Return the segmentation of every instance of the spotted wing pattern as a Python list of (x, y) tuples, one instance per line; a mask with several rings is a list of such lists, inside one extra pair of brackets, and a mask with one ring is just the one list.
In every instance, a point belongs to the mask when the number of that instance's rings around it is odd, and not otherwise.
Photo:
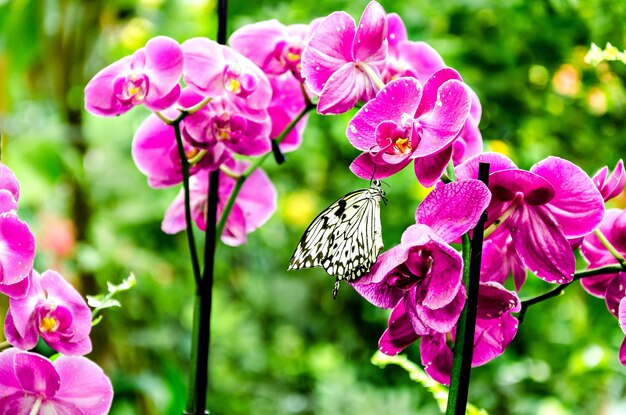
[(352, 281), (357, 279), (369, 271), (383, 246), (380, 216), (380, 202), (385, 194), (376, 180), (370, 188), (356, 190), (347, 194), (332, 204), (318, 215), (309, 226), (302, 237), (290, 261), (288, 270), (316, 267), (323, 267), (328, 274), (337, 277), (333, 294), (335, 297), (341, 280)]

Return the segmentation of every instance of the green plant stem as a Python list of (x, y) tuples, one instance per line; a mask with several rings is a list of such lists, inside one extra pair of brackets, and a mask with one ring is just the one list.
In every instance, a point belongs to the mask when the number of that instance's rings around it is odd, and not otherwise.
[(7, 341), (3, 341), (5, 342), (0, 342), (0, 351), (1, 351), (10, 347), (11, 347), (10, 343)]
[[(467, 300), (457, 323), (456, 333), (448, 403), (446, 410), (447, 415), (454, 414), (458, 415), (465, 414), (467, 406), (472, 362), (477, 309), (484, 227), (487, 217), (484, 211), (473, 230), (473, 237), (471, 241), (467, 233), (462, 236), (463, 282), (467, 290)], [(488, 185), (489, 170), (490, 164), (480, 162), (479, 167), (478, 179)]]
[(600, 275), (622, 272), (626, 270), (622, 265), (609, 265), (589, 270), (577, 271), (574, 275), (572, 281), (558, 286), (552, 290), (539, 296), (528, 299), (521, 302), (521, 309), (518, 318), (520, 324), (524, 322), (525, 315), (529, 307), (559, 295), (570, 285), (575, 281), (583, 278)]
[(618, 262), (625, 271), (626, 269), (626, 259), (622, 255), (611, 243), (602, 232), (601, 230), (597, 229), (593, 232), (602, 244), (613, 256)]
[[(274, 153), (270, 151), (257, 159), (240, 175), (236, 181), (232, 191), (224, 208), (221, 217), (217, 226), (217, 235), (221, 235), (229, 215), (233, 207), (238, 194), (247, 178), (258, 168), (262, 165), (269, 156)], [(303, 109), (285, 128), (278, 137), (273, 139), (279, 144), (291, 131), (302, 118), (310, 111), (316, 107), (309, 102)]]

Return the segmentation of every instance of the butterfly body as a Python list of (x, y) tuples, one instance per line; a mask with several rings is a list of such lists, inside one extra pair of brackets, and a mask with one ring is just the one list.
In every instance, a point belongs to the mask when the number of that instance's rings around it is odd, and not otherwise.
[(333, 291), (335, 297), (341, 280), (353, 281), (359, 278), (370, 270), (383, 246), (382, 233), (380, 217), (380, 201), (384, 199), (384, 191), (380, 188), (380, 183), (375, 179), (370, 187), (353, 191), (345, 195), (330, 205), (315, 218), (304, 233), (290, 261), (288, 270), (317, 267), (322, 267), (329, 275), (337, 277)]

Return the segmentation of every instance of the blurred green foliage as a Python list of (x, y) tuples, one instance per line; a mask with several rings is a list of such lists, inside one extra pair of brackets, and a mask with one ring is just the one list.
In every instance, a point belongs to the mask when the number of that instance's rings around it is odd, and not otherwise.
[[(104, 319), (94, 330), (94, 358), (112, 378), (116, 394), (111, 414), (181, 414), (186, 396), (193, 288), (184, 235), (168, 236), (159, 231), (162, 214), (179, 189), (151, 190), (130, 159), (131, 136), (147, 113), (143, 108), (113, 119), (97, 118), (82, 112), (82, 88), (95, 71), (140, 47), (151, 37), (161, 33), (181, 41), (194, 36), (214, 37), (216, 31), (215, 2), (151, 0), (80, 1), (76, 0), (0, 0), (0, 127), (3, 133), (2, 160), (14, 170), (22, 185), (20, 211), (38, 236), (38, 269), (57, 268), (86, 295), (104, 292), (107, 280), (117, 284), (132, 271), (137, 276), (137, 287), (117, 297), (124, 307), (104, 311)], [(348, 115), (336, 117), (310, 116), (303, 146), (280, 167), (268, 162), (266, 168), (279, 191), (279, 212), (241, 248), (219, 247), (213, 316), (209, 405), (213, 414), (437, 414), (435, 400), (396, 366), (381, 369), (369, 364), (389, 313), (372, 307), (344, 285), (336, 302), (331, 299), (332, 280), (319, 270), (285, 273), (293, 247), (311, 218), (331, 201), (350, 190), (368, 185), (352, 176), (346, 167), (357, 154), (344, 137)], [(431, 43), (477, 92), (483, 105), (482, 130), (486, 148), (507, 153), (524, 168), (550, 154), (564, 157), (580, 165), (590, 174), (607, 163), (611, 167), (626, 153), (624, 65), (618, 62), (591, 67), (582, 61), (591, 42), (626, 48), (626, 2), (609, 0), (572, 1), (416, 0), (409, 2), (381, 2), (387, 11), (402, 15), (412, 39)], [(576, 285), (560, 297), (531, 308), (513, 343), (502, 357), (473, 372), (470, 401), (493, 414), (615, 414), (626, 412), (625, 371), (616, 358), (623, 334), (601, 300), (588, 296)], [(236, 1), (229, 3), (229, 32), (251, 22), (276, 18), (285, 23), (305, 23), (336, 10), (346, 10), (357, 20), (367, 2), (325, 1)], [(387, 179), (389, 204), (382, 207), (385, 246), (395, 246), (425, 191), (416, 184), (412, 169)], [(549, 286), (530, 278), (526, 294), (545, 292)], [(407, 350), (411, 360), (419, 361), (417, 346)], [(6, 311), (6, 302), (0, 304), (0, 319)]]

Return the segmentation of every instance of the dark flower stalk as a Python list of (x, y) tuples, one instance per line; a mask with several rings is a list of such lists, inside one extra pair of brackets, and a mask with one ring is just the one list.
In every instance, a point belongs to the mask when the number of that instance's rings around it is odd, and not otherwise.
[[(468, 234), (463, 235), (462, 242), (464, 267), (463, 272), (463, 280), (467, 288), (467, 301), (457, 324), (456, 338), (446, 415), (454, 414), (461, 415), (466, 413), (472, 361), (476, 320), (482, 249), (484, 226), (486, 219), (486, 211), (481, 217), (473, 231), (473, 238), (470, 243)], [(490, 167), (489, 163), (479, 163), (478, 179), (487, 185)], [(455, 180), (453, 168), (448, 168), (447, 172), (449, 179)]]

